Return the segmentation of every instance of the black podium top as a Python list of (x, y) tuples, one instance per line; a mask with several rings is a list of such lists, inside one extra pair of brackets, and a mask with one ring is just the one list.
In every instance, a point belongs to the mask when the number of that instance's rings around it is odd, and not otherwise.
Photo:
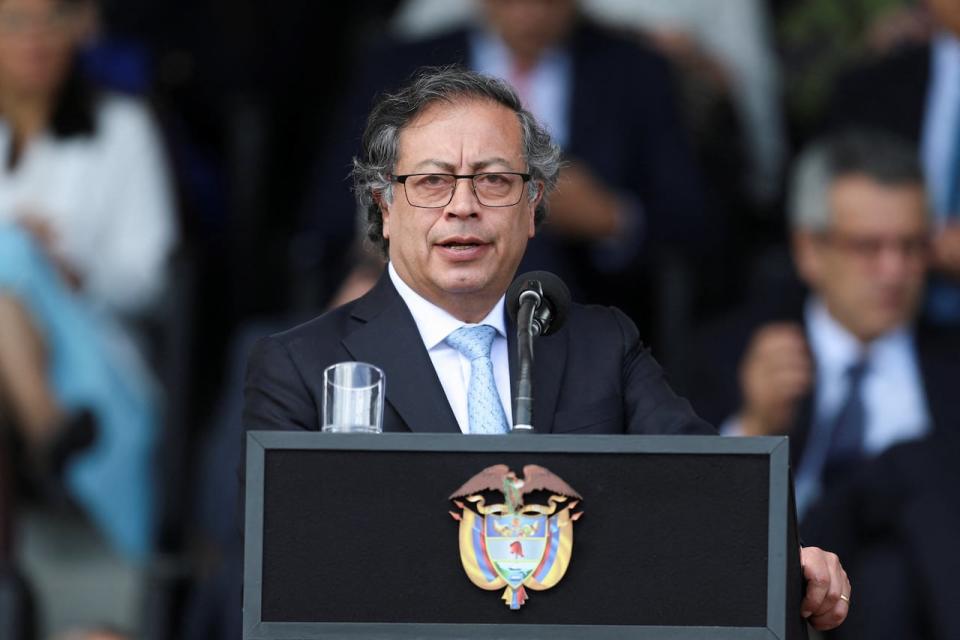
[[(310, 432), (252, 432), (248, 435), (244, 621), (246, 639), (349, 638), (615, 638), (801, 638), (799, 549), (790, 509), (786, 438), (725, 438), (710, 436), (579, 436), (545, 435), (471, 436), (436, 434), (345, 435)], [(447, 497), (475, 473), (501, 463), (520, 473), (525, 465), (538, 464), (554, 472), (581, 495), (569, 568), (560, 582), (546, 591), (529, 591), (529, 600), (517, 611), (505, 606), (498, 591), (484, 591), (471, 584), (461, 564), (455, 506)]]

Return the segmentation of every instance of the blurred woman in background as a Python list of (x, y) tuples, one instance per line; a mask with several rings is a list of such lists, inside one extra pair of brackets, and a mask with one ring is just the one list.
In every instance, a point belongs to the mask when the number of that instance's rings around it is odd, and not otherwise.
[(89, 515), (115, 549), (132, 558), (143, 558), (151, 549), (154, 523), (152, 452), (159, 422), (157, 393), (135, 337), (136, 322), (146, 317), (163, 292), (166, 263), (175, 240), (175, 219), (167, 168), (158, 134), (145, 107), (131, 98), (95, 93), (84, 81), (76, 65), (76, 52), (92, 14), (88, 0), (0, 0), (0, 323), (0, 423), (12, 424), (26, 455), (27, 472), (45, 483), (52, 477), (61, 479), (69, 497)]

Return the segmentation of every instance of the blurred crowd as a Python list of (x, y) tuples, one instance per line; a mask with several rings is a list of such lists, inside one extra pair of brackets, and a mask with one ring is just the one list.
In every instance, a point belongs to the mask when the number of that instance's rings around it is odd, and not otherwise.
[(363, 294), (384, 267), (367, 242), (347, 178), (372, 101), (424, 65), (460, 65), (507, 79), (562, 148), (565, 163), (549, 215), (520, 267), (557, 272), (580, 302), (617, 305), (633, 317), (676, 388), (726, 437), (788, 434), (803, 541), (838, 552), (852, 577), (854, 606), (835, 638), (960, 638), (957, 618), (960, 518), (960, 305), (960, 1), (946, 0), (360, 0), (349, 3), (150, 0), (0, 0), (0, 594), (0, 637), (15, 639), (239, 639), (242, 556), (238, 479), (243, 368), (252, 341)]

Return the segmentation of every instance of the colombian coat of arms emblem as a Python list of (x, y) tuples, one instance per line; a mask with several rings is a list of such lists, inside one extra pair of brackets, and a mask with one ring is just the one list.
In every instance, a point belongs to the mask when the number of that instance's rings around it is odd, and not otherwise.
[[(526, 587), (535, 590), (546, 590), (556, 585), (563, 577), (570, 562), (573, 544), (573, 524), (583, 513), (572, 511), (582, 498), (567, 483), (545, 468), (535, 465), (525, 465), (521, 479), (504, 464), (489, 467), (474, 476), (449, 497), (461, 511), (449, 513), (459, 524), (459, 546), (462, 565), (471, 582), (482, 589), (495, 590), (505, 586), (501, 599), (512, 609), (518, 610), (527, 600)], [(524, 504), (524, 496), (535, 491), (542, 491), (549, 496), (546, 504)], [(488, 506), (482, 492), (502, 492), (504, 502)]]

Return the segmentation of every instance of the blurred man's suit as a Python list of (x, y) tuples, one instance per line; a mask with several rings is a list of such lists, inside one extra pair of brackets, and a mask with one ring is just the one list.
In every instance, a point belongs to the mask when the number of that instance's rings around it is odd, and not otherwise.
[[(355, 360), (372, 363), (385, 370), (386, 398), (383, 421), (384, 431), (461, 432), (409, 309), (386, 274), (367, 295), (298, 327), (261, 340), (250, 357), (245, 393), (244, 428), (248, 429), (318, 429), (323, 393), (323, 369), (336, 362)], [(555, 334), (540, 338), (535, 342), (534, 424), (536, 431), (546, 433), (714, 434), (716, 430), (695, 415), (688, 402), (675, 394), (666, 383), (663, 371), (640, 342), (636, 327), (616, 308), (573, 305), (565, 325)], [(515, 330), (508, 321), (511, 386), (516, 394)]]

